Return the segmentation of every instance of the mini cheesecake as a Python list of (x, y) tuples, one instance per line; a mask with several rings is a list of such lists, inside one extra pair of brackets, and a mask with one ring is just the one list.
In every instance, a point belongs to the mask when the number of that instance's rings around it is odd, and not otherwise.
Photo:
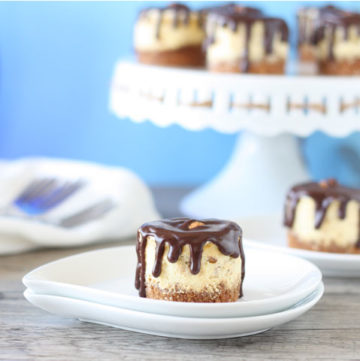
[(284, 224), (288, 229), (288, 243), (290, 247), (319, 251), (345, 253), (360, 253), (360, 190), (345, 187), (340, 185), (333, 178), (325, 181), (305, 183), (297, 185), (290, 189), (286, 197)]
[(138, 231), (137, 250), (138, 264), (137, 264), (135, 285), (141, 297), (173, 301), (190, 302), (233, 302), (242, 296), (242, 284), (244, 277), (244, 255), (242, 247), (242, 230), (236, 223), (214, 219), (196, 220), (185, 218), (175, 218), (146, 223), (140, 227)]
[(356, 75), (360, 74), (360, 13), (345, 11), (332, 6), (328, 6), (320, 8), (309, 8), (301, 9), (298, 14), (299, 56), (302, 61), (307, 60), (314, 60), (317, 64), (319, 73), (327, 75)]
[(315, 31), (320, 20), (324, 15), (326, 13), (330, 13), (339, 11), (335, 7), (331, 6), (325, 6), (320, 8), (312, 7), (308, 7), (299, 9), (297, 13), (297, 30), (298, 52), (298, 57), (301, 62), (312, 63), (316, 64), (317, 59), (316, 54), (316, 47), (313, 42)]
[(207, 66), (210, 71), (221, 72), (256, 73), (271, 74), (280, 74), (284, 73), (288, 49), (288, 28), (286, 24), (282, 19), (267, 17), (258, 10), (253, 8), (242, 7), (234, 4), (231, 4), (207, 10), (206, 27), (206, 42), (205, 42), (207, 62)]
[(163, 8), (148, 8), (141, 11), (135, 25), (134, 34), (134, 45), (137, 57), (139, 62), (149, 64), (175, 66), (204, 66), (205, 62), (205, 55), (202, 46), (204, 40), (205, 34), (203, 27), (203, 16), (202, 12), (191, 11), (187, 6), (175, 3)]

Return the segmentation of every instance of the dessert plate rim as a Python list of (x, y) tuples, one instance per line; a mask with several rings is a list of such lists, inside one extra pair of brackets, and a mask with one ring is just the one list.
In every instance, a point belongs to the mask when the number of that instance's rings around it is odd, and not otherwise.
[[(84, 285), (72, 281), (62, 282), (52, 279), (51, 270), (57, 267), (57, 272), (61, 271), (80, 262), (89, 263), (98, 257), (115, 257), (113, 252), (124, 255), (134, 252), (135, 246), (119, 246), (80, 253), (48, 263), (35, 269), (24, 276), (23, 283), (35, 293), (46, 294), (57, 296), (69, 297), (111, 306), (167, 315), (175, 315), (181, 317), (209, 317), (213, 318), (220, 317), (238, 317), (251, 316), (276, 312), (291, 306), (305, 297), (316, 289), (322, 280), (322, 275), (319, 269), (308, 261), (277, 252), (270, 252), (280, 258), (285, 257), (292, 260), (295, 258), (299, 265), (307, 267), (308, 278), (300, 279), (297, 285), (290, 285), (285, 293), (257, 300), (242, 300), (238, 302), (218, 303), (197, 303), (175, 302), (163, 300), (154, 300), (97, 288), (94, 285), (95, 281)], [(244, 250), (246, 258), (246, 252), (264, 254), (264, 250), (248, 247)]]
[[(263, 214), (236, 218), (236, 222), (240, 224), (246, 229), (251, 230), (256, 229), (256, 232), (248, 234), (244, 241), (244, 245), (259, 249), (273, 251), (291, 255), (305, 259), (313, 263), (319, 267), (324, 276), (336, 276), (359, 277), (360, 273), (360, 254), (356, 254), (334, 253), (292, 248), (287, 245), (285, 232), (287, 231), (281, 224), (281, 216), (278, 212), (271, 214)], [(249, 224), (259, 224), (266, 225), (267, 221), (270, 224), (279, 224), (276, 230), (264, 227), (249, 227)], [(282, 241), (281, 245), (278, 241)]]
[(331, 259), (332, 260), (342, 260), (346, 259), (350, 261), (360, 261), (360, 255), (354, 254), (333, 253), (329, 252), (308, 250), (304, 249), (300, 249), (292, 248), (288, 246), (285, 247), (268, 244), (265, 244), (265, 242), (260, 240), (252, 239), (249, 238), (244, 240), (244, 244), (245, 243), (252, 248), (258, 248), (254, 245), (262, 245), (269, 250), (278, 251), (282, 250), (284, 248), (288, 249), (288, 254), (297, 257), (301, 257), (307, 259), (311, 259), (315, 258), (327, 260)]
[(240, 337), (263, 332), (271, 328), (291, 321), (308, 311), (320, 300), (324, 292), (324, 285), (321, 281), (317, 288), (310, 294), (288, 309), (278, 312), (255, 316), (226, 318), (204, 318), (182, 317), (143, 312), (115, 307), (67, 297), (35, 293), (30, 289), (25, 290), (24, 297), (35, 306), (48, 312), (67, 317), (77, 318), (82, 321), (100, 324), (120, 328), (126, 330), (167, 337), (194, 339), (214, 339)]

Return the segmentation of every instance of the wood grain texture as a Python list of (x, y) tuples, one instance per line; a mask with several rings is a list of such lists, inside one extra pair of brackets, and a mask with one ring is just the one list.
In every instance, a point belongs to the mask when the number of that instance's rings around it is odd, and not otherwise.
[[(41, 250), (19, 255), (0, 257), (0, 360), (124, 360), (197, 360), (318, 360), (360, 360), (360, 279), (325, 278), (326, 291), (320, 302), (310, 311), (296, 320), (258, 335), (224, 340), (189, 340), (173, 339), (140, 334), (103, 326), (85, 323), (72, 319), (61, 318), (36, 308), (27, 302), (22, 295), (24, 288), (21, 282), (22, 276), (35, 267), (58, 258), (92, 249), (114, 246), (114, 242), (101, 245), (71, 249)], [(178, 215), (176, 208), (170, 206), (185, 192), (181, 191), (157, 190), (160, 211), (165, 215)]]

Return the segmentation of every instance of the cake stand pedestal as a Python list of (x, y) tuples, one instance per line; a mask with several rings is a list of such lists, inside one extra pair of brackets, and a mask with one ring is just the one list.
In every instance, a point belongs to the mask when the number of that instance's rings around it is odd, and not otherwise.
[(120, 117), (128, 117), (137, 123), (148, 120), (161, 127), (176, 123), (191, 131), (213, 128), (219, 132), (230, 134), (235, 133), (239, 134), (232, 156), (220, 173), (212, 180), (185, 197), (181, 204), (181, 210), (186, 214), (193, 217), (215, 217), (234, 218), (245, 215), (266, 214), (281, 211), (286, 191), (295, 183), (309, 179), (295, 136), (307, 136), (318, 129), (332, 136), (344, 136), (356, 130), (360, 130), (360, 82), (358, 77), (287, 76), (228, 74), (210, 73), (204, 70), (183, 69), (151, 66), (128, 62), (119, 62), (116, 67), (112, 85), (110, 106), (113, 112)]
[(252, 214), (265, 214), (281, 210), (282, 204), (279, 200), (284, 200), (284, 192), (296, 182), (308, 179), (308, 175), (301, 158), (296, 138), (291, 135), (286, 134), (270, 137), (259, 136), (245, 131), (243, 134), (238, 136), (232, 156), (219, 175), (184, 198), (181, 204), (181, 210), (186, 214), (191, 216), (214, 217), (223, 217), (228, 218)]

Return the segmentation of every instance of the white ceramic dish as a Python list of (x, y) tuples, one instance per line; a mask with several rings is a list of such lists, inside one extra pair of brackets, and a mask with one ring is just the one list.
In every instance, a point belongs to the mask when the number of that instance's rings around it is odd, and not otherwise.
[(291, 248), (287, 246), (286, 234), (286, 230), (282, 225), (282, 216), (277, 214), (273, 215), (256, 216), (243, 218), (236, 220), (244, 230), (246, 238), (245, 244), (265, 251), (268, 250), (281, 252), (304, 258), (317, 265), (321, 270), (324, 275), (329, 276), (352, 277), (360, 277), (360, 255), (320, 252), (311, 251)]
[(134, 285), (134, 277), (136, 265), (135, 246), (126, 246), (88, 252), (58, 260), (38, 268), (26, 275), (23, 280), (24, 284), (35, 293), (66, 297), (112, 306), (145, 312), (186, 317), (232, 317), (251, 316), (276, 312), (286, 309), (313, 292), (320, 284), (322, 277), (321, 273), (317, 267), (304, 260), (280, 253), (263, 251), (249, 247), (245, 248), (246, 260), (246, 273), (244, 285), (244, 297), (237, 302), (212, 304), (206, 303), (189, 303), (154, 300), (139, 297)]
[(64, 297), (40, 294), (36, 294), (29, 290), (25, 291), (24, 295), (31, 303), (49, 312), (63, 316), (79, 318), (84, 321), (103, 324), (127, 330), (162, 336), (179, 338), (196, 339), (213, 339), (239, 337), (262, 332), (290, 321), (298, 317), (307, 311), (317, 303), (323, 294), (324, 287), (321, 281), (317, 289), (300, 302), (285, 311), (260, 316), (229, 318), (193, 318), (162, 315), (135, 311), (116, 307), (108, 306), (86, 301)]

